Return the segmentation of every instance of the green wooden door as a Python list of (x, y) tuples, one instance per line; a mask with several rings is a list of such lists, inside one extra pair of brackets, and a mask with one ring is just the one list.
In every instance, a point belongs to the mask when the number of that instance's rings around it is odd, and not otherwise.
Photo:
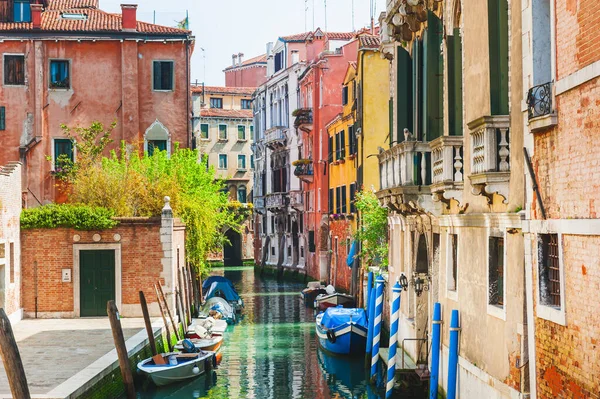
[(107, 302), (115, 299), (115, 255), (114, 250), (87, 250), (80, 252), (80, 316), (84, 317), (107, 316), (106, 310)]

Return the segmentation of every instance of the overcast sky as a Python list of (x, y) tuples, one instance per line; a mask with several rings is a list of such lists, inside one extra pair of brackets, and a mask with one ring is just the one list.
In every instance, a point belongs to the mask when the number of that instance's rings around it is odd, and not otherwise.
[[(231, 64), (231, 55), (240, 52), (245, 54), (244, 60), (264, 53), (267, 41), (275, 41), (278, 37), (302, 32), (313, 29), (313, 1), (315, 27), (325, 28), (324, 1), (327, 7), (327, 31), (351, 31), (353, 26), (352, 15), (352, 0), (307, 0), (272, 0), (139, 0), (138, 19), (151, 22), (156, 11), (156, 24), (175, 26), (176, 22), (185, 18), (186, 9), (189, 13), (190, 27), (196, 39), (195, 49), (192, 60), (192, 80), (202, 81), (204, 76), (204, 54), (206, 62), (206, 85), (224, 85), (223, 69)], [(385, 0), (354, 0), (354, 25), (355, 29), (368, 25), (370, 20), (370, 3), (374, 2), (376, 22), (380, 12), (385, 10)], [(119, 12), (123, 0), (100, 0), (100, 6), (104, 11)], [(305, 3), (309, 8), (305, 14)], [(126, 3), (135, 3), (135, 0)]]

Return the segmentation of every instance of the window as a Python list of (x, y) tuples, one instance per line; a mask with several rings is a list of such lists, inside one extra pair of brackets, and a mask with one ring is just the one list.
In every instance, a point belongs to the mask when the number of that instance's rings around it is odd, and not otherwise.
[(223, 124), (220, 124), (219, 127), (219, 140), (227, 140), (227, 125)]
[(50, 88), (55, 89), (70, 89), (70, 68), (69, 61), (65, 60), (50, 60)]
[(153, 61), (153, 90), (158, 91), (173, 91), (174, 87), (174, 61)]
[(356, 138), (354, 132), (354, 125), (350, 125), (349, 127), (348, 125), (348, 140), (349, 154), (352, 155), (356, 154), (357, 151), (356, 146)]
[(221, 169), (227, 169), (227, 155), (225, 154), (219, 154), (218, 163), (218, 168)]
[(503, 307), (504, 303), (504, 239), (500, 237), (489, 237), (489, 243), (488, 280), (488, 304)]
[(73, 142), (69, 139), (54, 139), (54, 166), (55, 170), (62, 169), (63, 167), (67, 167), (74, 162)]
[(4, 55), (4, 85), (25, 85), (25, 55)]
[(450, 255), (448, 260), (449, 262), (448, 274), (447, 283), (448, 281), (447, 288), (450, 291), (457, 291), (457, 282), (458, 254), (458, 234), (449, 234), (449, 245)]
[(6, 126), (5, 119), (5, 106), (0, 106), (0, 131), (1, 131), (5, 130)]
[(250, 138), (253, 142), (254, 140), (254, 127), (252, 124), (250, 127)]
[(246, 170), (246, 155), (238, 155), (238, 169), (241, 170)]
[(348, 86), (343, 86), (342, 91), (342, 105), (347, 105), (348, 103)]
[(254, 166), (254, 155), (250, 155), (250, 168), (252, 169), (256, 168)]
[(309, 251), (310, 253), (314, 253), (316, 250), (315, 236), (315, 232), (310, 230), (309, 229), (308, 236), (308, 241)]
[(283, 51), (279, 51), (281, 52), (276, 53), (274, 59), (274, 64), (275, 72), (279, 71), (279, 70), (283, 69)]
[(561, 278), (559, 256), (559, 239), (557, 234), (540, 234), (538, 240), (538, 259), (539, 279), (538, 277), (540, 303), (544, 305), (559, 309), (562, 307), (561, 300)]
[(509, 100), (508, 87), (508, 4), (507, 0), (488, 0), (489, 56), (490, 78), (490, 93), (491, 111), (492, 115), (508, 115), (508, 104)]
[(251, 109), (251, 106), (252, 100), (248, 99), (242, 99), (241, 102), (241, 109)]
[(210, 100), (210, 108), (223, 108), (223, 99), (221, 98), (217, 98), (211, 97)]
[(329, 214), (333, 214), (334, 204), (334, 189), (332, 188), (330, 189), (329, 190), (329, 198), (328, 196), (329, 202)]
[(453, 34), (447, 36), (448, 60), (447, 59), (448, 79), (448, 98), (449, 120), (449, 129), (450, 135), (463, 136), (463, 121), (462, 116), (463, 112), (462, 103), (462, 46), (460, 32), (460, 28), (455, 28)]
[(341, 189), (341, 213), (346, 214), (347, 212), (347, 196), (346, 198), (347, 191), (346, 186), (342, 186)]
[(345, 130), (343, 130), (339, 133), (340, 137), (340, 143), (339, 141), (340, 150), (340, 159), (345, 159), (346, 152), (345, 143), (346, 140), (345, 139), (346, 134)]
[(328, 162), (331, 163), (333, 162), (333, 136), (330, 136), (328, 140)]
[(356, 196), (356, 183), (352, 183), (350, 186), (349, 192), (350, 196), (350, 212), (352, 213), (356, 213), (356, 206), (355, 202)]
[(13, 6), (14, 7), (13, 14), (13, 22), (31, 22), (31, 9), (30, 0), (15, 0)]
[(336, 191), (336, 200), (335, 213), (339, 214), (340, 212), (341, 214), (341, 187), (337, 187), (335, 191)]
[(245, 186), (239, 186), (238, 189), (237, 196), (238, 194), (238, 201), (242, 203), (246, 203), (247, 201), (247, 191)]
[(148, 155), (151, 156), (153, 155), (155, 151), (166, 151), (167, 149), (167, 140), (149, 140), (147, 141), (148, 151)]
[(246, 126), (244, 125), (238, 125), (238, 141), (245, 141), (246, 139)]
[(205, 123), (204, 123), (200, 125), (200, 138), (205, 140), (209, 139), (209, 125)]

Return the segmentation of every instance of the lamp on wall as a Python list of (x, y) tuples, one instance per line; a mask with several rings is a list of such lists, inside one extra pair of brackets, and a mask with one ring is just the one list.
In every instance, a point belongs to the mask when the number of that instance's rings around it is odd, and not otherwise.
[(413, 286), (416, 296), (420, 297), (424, 291), (429, 291), (430, 288), (431, 278), (430, 274), (413, 272), (413, 276), (409, 281), (405, 274), (401, 274), (399, 279), (399, 283), (404, 290), (407, 291), (409, 286)]

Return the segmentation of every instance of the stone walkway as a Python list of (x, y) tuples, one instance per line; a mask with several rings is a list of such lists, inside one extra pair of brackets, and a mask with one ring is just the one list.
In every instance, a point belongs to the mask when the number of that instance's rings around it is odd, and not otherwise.
[[(108, 318), (86, 318), (82, 319), (29, 319), (23, 320), (13, 326), (13, 331), (18, 344), (25, 370), (31, 394), (45, 394), (114, 349), (114, 343)], [(126, 340), (145, 328), (143, 319), (129, 319), (125, 318), (121, 320), (124, 335)], [(3, 364), (0, 362), (0, 397), (11, 395)]]

